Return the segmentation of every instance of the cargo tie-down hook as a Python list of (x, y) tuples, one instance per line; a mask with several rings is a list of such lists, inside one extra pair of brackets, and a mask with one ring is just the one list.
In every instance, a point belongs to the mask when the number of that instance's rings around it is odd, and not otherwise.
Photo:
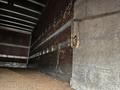
[(73, 20), (72, 28), (71, 41), (71, 47), (74, 48), (78, 48), (80, 45), (80, 37), (79, 26), (79, 22), (77, 21), (76, 23), (76, 20)]

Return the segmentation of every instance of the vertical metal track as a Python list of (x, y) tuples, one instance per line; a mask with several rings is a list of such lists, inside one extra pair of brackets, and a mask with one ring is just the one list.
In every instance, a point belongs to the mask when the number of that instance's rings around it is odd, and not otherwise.
[[(60, 58), (59, 56), (60, 56), (60, 45), (58, 45), (58, 49), (57, 49), (57, 64), (56, 64), (56, 74), (59, 68), (59, 58)], [(57, 74), (56, 75), (57, 75)]]
[(29, 45), (28, 56), (27, 63), (27, 67), (29, 63), (29, 62), (30, 50), (32, 37), (32, 33), (30, 36)]

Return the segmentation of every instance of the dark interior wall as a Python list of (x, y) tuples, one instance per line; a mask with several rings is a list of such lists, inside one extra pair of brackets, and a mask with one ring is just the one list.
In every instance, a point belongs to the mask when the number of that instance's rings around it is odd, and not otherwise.
[(63, 80), (64, 79), (69, 81), (72, 75), (72, 55), (73, 57), (72, 53), (73, 55), (72, 51), (73, 51), (71, 47), (67, 47), (62, 49), (59, 51), (59, 60), (58, 73), (63, 77), (64, 76)]
[(27, 58), (28, 54), (28, 50), (30, 49), (26, 48), (18, 47), (13, 47), (4, 45), (0, 45), (0, 54), (12, 55), (19, 56), (26, 56)]
[(10, 43), (19, 45), (28, 46), (29, 46), (30, 36), (29, 34), (25, 34), (14, 32), (9, 31), (1, 29), (0, 30), (0, 42), (3, 43)]
[(32, 52), (31, 56), (34, 55), (36, 55), (34, 59), (33, 57), (30, 61), (37, 63), (39, 63), (40, 68), (47, 70), (47, 72), (54, 73), (60, 77), (61, 78), (63, 76), (64, 76), (64, 80), (69, 80), (71, 76), (72, 68), (72, 47), (71, 49), (70, 44), (69, 40), (70, 42), (71, 32), (71, 27), (68, 28), (64, 31), (58, 35), (54, 37), (50, 40), (42, 45)]
[(71, 76), (72, 68), (72, 49), (70, 45), (71, 35), (71, 20), (73, 17), (73, 4), (74, 0), (58, 0), (60, 1), (53, 0), (49, 0), (49, 2), (45, 12), (44, 13), (42, 18), (39, 23), (38, 27), (36, 29), (33, 33), (32, 39), (32, 43), (30, 57), (30, 62), (37, 62), (41, 68), (43, 68), (48, 69), (46, 70), (51, 72), (49, 73), (54, 73), (55, 75), (56, 76), (61, 77), (65, 80), (70, 80)]
[(53, 52), (43, 55), (38, 59), (37, 59), (39, 63), (39, 66), (45, 70), (50, 70), (48, 71), (53, 70), (51, 71), (55, 70), (57, 62), (57, 51), (56, 51), (54, 52)]
[[(48, 4), (45, 11), (40, 19), (39, 24), (38, 22), (38, 27), (36, 27), (35, 31), (33, 33), (32, 40), (33, 38), (32, 42), (33, 42), (41, 35), (43, 35), (43, 38), (46, 34), (47, 33), (54, 32), (54, 30), (56, 31), (57, 29), (58, 28), (71, 18), (72, 18), (73, 14), (72, 12), (73, 4), (74, 0), (58, 0), (60, 1), (52, 0), (48, 0)], [(54, 29), (53, 28), (53, 24), (55, 25), (55, 29)]]
[(15, 32), (5, 30), (1, 29), (0, 30), (0, 62), (13, 62), (26, 63), (27, 61), (29, 49), (30, 47), (29, 48), (30, 42), (30, 34), (26, 34)]

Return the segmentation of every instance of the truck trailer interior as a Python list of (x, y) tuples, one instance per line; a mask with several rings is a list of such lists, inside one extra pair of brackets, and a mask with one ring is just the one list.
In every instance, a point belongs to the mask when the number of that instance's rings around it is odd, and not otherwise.
[(120, 0), (0, 0), (0, 90), (120, 90), (120, 28)]

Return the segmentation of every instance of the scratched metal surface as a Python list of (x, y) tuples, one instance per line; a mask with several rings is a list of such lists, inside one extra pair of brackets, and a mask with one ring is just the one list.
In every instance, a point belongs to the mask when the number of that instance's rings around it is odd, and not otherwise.
[(120, 14), (119, 10), (120, 10), (119, 4), (120, 6), (120, 1), (118, 0), (90, 0), (87, 2), (84, 1), (86, 0), (77, 0), (76, 4), (75, 5), (75, 16), (73, 16), (77, 19), (82, 19), (82, 21), (78, 22), (76, 22), (74, 29), (75, 29), (79, 30), (80, 34), (79, 36), (80, 38), (80, 47), (73, 50), (73, 72), (71, 82), (71, 86), (77, 90), (120, 90), (120, 59), (120, 18)]

